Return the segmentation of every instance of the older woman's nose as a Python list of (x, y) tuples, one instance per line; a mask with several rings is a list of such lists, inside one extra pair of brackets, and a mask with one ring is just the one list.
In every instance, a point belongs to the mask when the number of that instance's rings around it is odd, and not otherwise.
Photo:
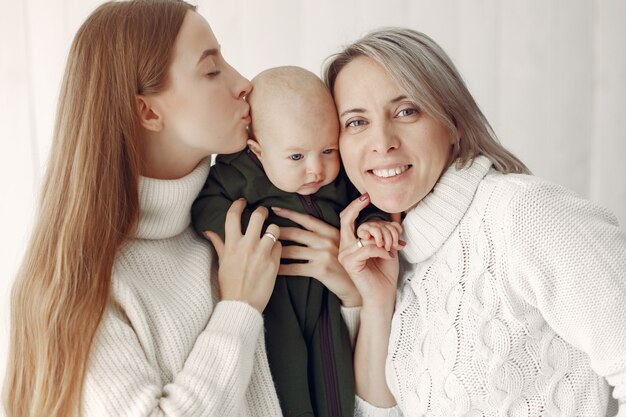
[(385, 153), (393, 149), (397, 149), (400, 143), (397, 133), (393, 127), (388, 123), (379, 123), (378, 129), (374, 129), (372, 141), (372, 151), (380, 153)]

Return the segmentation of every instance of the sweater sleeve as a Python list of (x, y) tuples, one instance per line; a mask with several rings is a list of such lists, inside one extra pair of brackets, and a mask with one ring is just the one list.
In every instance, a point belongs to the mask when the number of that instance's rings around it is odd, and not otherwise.
[(539, 310), (546, 321), (560, 337), (589, 356), (593, 370), (615, 387), (613, 393), (620, 405), (619, 416), (626, 416), (626, 284), (626, 234), (620, 229), (614, 216), (608, 211), (557, 185), (538, 180), (531, 180), (530, 185), (522, 186), (522, 190), (516, 193), (504, 215), (503, 233), (507, 242), (511, 284), (531, 304)]
[(217, 304), (206, 327), (199, 335), (181, 370), (170, 383), (163, 385), (159, 371), (150, 358), (152, 354), (149, 347), (141, 345), (136, 334), (124, 313), (117, 305), (110, 305), (106, 310), (92, 349), (83, 395), (83, 415), (88, 416), (126, 416), (130, 417), (149, 416), (237, 416), (241, 413), (252, 372), (255, 352), (263, 327), (261, 315), (248, 304), (235, 301), (222, 301)]
[(342, 305), (341, 310), (342, 319), (343, 318), (347, 328), (352, 349), (354, 350), (357, 335), (360, 324), (360, 314), (361, 308), (360, 306), (354, 307), (343, 307)]
[(402, 417), (403, 415), (398, 405), (390, 408), (380, 408), (373, 405), (364, 400), (357, 395), (355, 399), (355, 417)]

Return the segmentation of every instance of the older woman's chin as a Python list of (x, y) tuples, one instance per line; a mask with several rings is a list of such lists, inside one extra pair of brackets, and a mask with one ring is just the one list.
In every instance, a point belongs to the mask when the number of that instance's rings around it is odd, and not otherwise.
[(400, 213), (405, 212), (409, 210), (417, 204), (415, 203), (411, 203), (406, 197), (401, 195), (397, 196), (381, 195), (377, 195), (374, 191), (369, 193), (371, 203), (375, 205), (379, 209), (388, 213)]

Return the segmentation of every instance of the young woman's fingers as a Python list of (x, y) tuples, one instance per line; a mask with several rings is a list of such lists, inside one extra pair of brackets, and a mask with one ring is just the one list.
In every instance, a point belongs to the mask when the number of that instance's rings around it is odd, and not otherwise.
[(222, 258), (222, 256), (224, 249), (224, 243), (221, 238), (221, 237), (214, 232), (210, 231), (205, 231), (204, 234), (210, 241), (214, 247), (218, 256), (218, 259)]
[(292, 245), (290, 246), (284, 246), (281, 255), (281, 259), (302, 260), (306, 260), (310, 261), (313, 260), (317, 251), (308, 247), (305, 247)]
[[(263, 247), (272, 248), (276, 245), (280, 243), (279, 241), (280, 233), (280, 228), (274, 224), (270, 224), (267, 228), (265, 232), (260, 239), (260, 246)], [(250, 236), (255, 236), (254, 234)]]
[(267, 218), (269, 213), (267, 208), (260, 206), (255, 209), (250, 216), (247, 228), (244, 236), (250, 236), (255, 239), (259, 237), (263, 228), (264, 222)]
[(340, 214), (340, 246), (348, 247), (352, 245), (356, 244), (357, 239), (355, 236), (355, 222), (359, 214), (370, 202), (368, 194), (363, 194), (358, 198), (351, 202)]
[(226, 214), (225, 225), (225, 239), (227, 243), (232, 239), (240, 238), (242, 234), (241, 233), (241, 215), (246, 205), (246, 200), (242, 198), (233, 202), (228, 210)]
[(329, 225), (325, 222), (310, 215), (283, 208), (275, 207), (271, 207), (272, 211), (279, 216), (290, 220), (298, 224), (307, 230), (313, 231), (323, 236), (328, 236), (334, 234), (336, 229), (333, 226)]

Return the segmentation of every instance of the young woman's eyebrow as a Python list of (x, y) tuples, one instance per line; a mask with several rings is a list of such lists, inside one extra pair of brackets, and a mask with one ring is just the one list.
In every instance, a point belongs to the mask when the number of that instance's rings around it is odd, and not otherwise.
[(217, 56), (219, 51), (219, 49), (217, 48), (210, 48), (212, 49), (207, 49), (203, 51), (200, 57), (197, 62), (197, 65), (199, 65), (201, 61), (210, 56)]

